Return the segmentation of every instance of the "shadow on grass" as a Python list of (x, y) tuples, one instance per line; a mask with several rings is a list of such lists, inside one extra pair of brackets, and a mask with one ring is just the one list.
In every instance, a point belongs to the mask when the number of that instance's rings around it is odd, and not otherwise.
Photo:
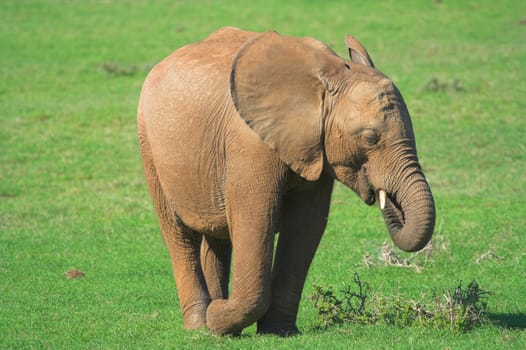
[(487, 316), (495, 325), (502, 328), (519, 329), (526, 329), (526, 314), (499, 314), (491, 313)]

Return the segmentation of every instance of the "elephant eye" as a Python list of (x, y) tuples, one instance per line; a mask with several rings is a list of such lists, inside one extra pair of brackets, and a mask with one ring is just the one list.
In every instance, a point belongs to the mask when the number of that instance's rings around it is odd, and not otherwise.
[(364, 129), (361, 134), (360, 137), (365, 143), (371, 146), (376, 144), (379, 140), (379, 136), (377, 132), (375, 130), (371, 129)]

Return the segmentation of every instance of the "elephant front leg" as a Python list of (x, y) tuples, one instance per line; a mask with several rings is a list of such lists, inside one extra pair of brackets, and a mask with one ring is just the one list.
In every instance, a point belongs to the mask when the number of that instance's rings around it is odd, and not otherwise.
[(281, 226), (272, 275), (271, 304), (266, 314), (258, 322), (258, 334), (276, 334), (282, 336), (292, 335), (299, 332), (296, 323), (298, 308), (305, 280), (311, 263), (326, 226), (329, 210), (333, 182), (332, 178), (322, 176), (314, 188), (299, 192), (288, 193), (283, 202)]
[(216, 299), (211, 302), (208, 308), (206, 317), (207, 325), (213, 334), (223, 335), (230, 334), (239, 335), (243, 329), (258, 320), (267, 310), (270, 303), (270, 283), (274, 236), (269, 228), (260, 228), (252, 222), (252, 217), (248, 215), (240, 221), (246, 222), (246, 224), (237, 223), (233, 228), (233, 256), (232, 291), (229, 299)]
[[(281, 192), (279, 183), (261, 184), (254, 184), (254, 174), (247, 173), (235, 177), (235, 183), (227, 185), (227, 192), (226, 201), (228, 222), (233, 250), (232, 281), (231, 293), (228, 299), (220, 299), (212, 300), (207, 311), (207, 325), (213, 334), (239, 334), (245, 328), (260, 319), (266, 312), (270, 303), (271, 278), (275, 225)], [(273, 175), (274, 180), (280, 177)], [(260, 178), (265, 178), (262, 174)]]

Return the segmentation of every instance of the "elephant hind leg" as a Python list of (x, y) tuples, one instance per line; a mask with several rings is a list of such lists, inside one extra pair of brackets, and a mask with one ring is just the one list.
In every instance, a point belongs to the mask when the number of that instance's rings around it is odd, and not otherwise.
[(230, 269), (232, 249), (232, 245), (229, 239), (220, 239), (204, 235), (201, 247), (201, 262), (209, 294), (212, 300), (219, 299), (228, 299), (228, 289)]
[(202, 235), (194, 232), (183, 227), (180, 223), (177, 223), (168, 230), (163, 229), (163, 235), (171, 256), (173, 270), (176, 282), (180, 304), (183, 316), (184, 328), (191, 329), (206, 328), (206, 315), (207, 309), (211, 301), (206, 285), (199, 257), (199, 249), (202, 239)]
[(153, 161), (152, 154), (142, 123), (140, 115), (138, 122), (140, 146), (142, 155), (144, 171), (152, 199), (164, 239), (170, 254), (179, 297), (180, 304), (183, 315), (184, 327), (188, 329), (206, 328), (206, 311), (210, 302), (210, 298), (206, 287), (200, 262), (199, 253), (202, 235), (194, 232), (184, 226), (177, 218), (162, 189)]

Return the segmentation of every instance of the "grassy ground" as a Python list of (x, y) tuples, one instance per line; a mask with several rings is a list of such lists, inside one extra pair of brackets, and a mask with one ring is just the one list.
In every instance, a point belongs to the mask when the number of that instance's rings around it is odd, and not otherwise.
[[(522, 1), (375, 1), (246, 1), (57, 1), (3, 0), (0, 7), (0, 348), (172, 348), (183, 349), (342, 348), (401, 349), (416, 348), (485, 349), (526, 347), (525, 259), (524, 236), (526, 229), (526, 125), (524, 121), (526, 81), (526, 3)], [(421, 161), (434, 193), (437, 205), (436, 253), (422, 264), (422, 271), (385, 265), (378, 260), (383, 241), (388, 239), (379, 211), (363, 205), (351, 191), (337, 185), (329, 225), (308, 278), (299, 316), (299, 326), (304, 334), (288, 339), (257, 335), (251, 326), (240, 339), (210, 337), (207, 332), (184, 332), (170, 265), (143, 179), (136, 137), (135, 111), (142, 82), (149, 68), (179, 46), (196, 41), (224, 24), (253, 30), (278, 29), (282, 34), (318, 37), (344, 55), (344, 35), (350, 31), (366, 45), (378, 68), (394, 79), (405, 97), (413, 117)], [(419, 298), (476, 279), (482, 288), (495, 292), (488, 299), (491, 324), (465, 334), (435, 329), (348, 325), (327, 330), (315, 330), (316, 309), (308, 298), (313, 292), (312, 283), (341, 287), (352, 280), (354, 270), (380, 294)], [(68, 280), (64, 273), (74, 268), (85, 272), (85, 278)], [(375, 262), (369, 269), (364, 261), (365, 253)]]

